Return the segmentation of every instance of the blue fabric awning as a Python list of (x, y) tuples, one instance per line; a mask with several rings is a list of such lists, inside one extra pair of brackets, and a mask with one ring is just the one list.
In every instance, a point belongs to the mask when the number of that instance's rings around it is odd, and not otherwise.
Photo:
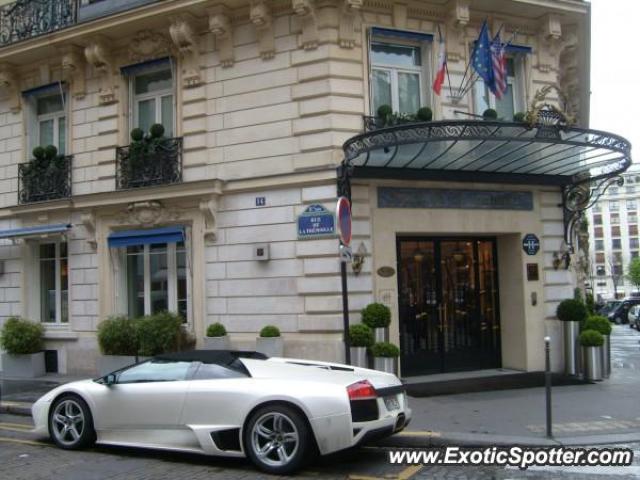
[(374, 27), (370, 29), (373, 36), (383, 37), (387, 37), (420, 41), (433, 41), (433, 34), (392, 29), (388, 28)]
[(184, 226), (173, 226), (153, 229), (130, 230), (113, 232), (108, 238), (108, 244), (110, 248), (114, 248), (159, 243), (175, 243), (184, 241)]
[(41, 95), (58, 94), (64, 93), (66, 86), (65, 82), (54, 82), (49, 84), (40, 86), (23, 91), (22, 94), (25, 98), (26, 97), (37, 95)]
[(58, 234), (63, 233), (72, 228), (72, 224), (49, 224), (45, 225), (41, 225), (26, 227), (4, 230), (0, 230), (0, 239), (5, 239), (19, 237), (26, 237), (53, 234)]
[(165, 67), (170, 67), (171, 63), (170, 57), (163, 57), (165, 58), (156, 59), (148, 61), (121, 67), (121, 71), (122, 75), (127, 76), (132, 76), (137, 75), (143, 73), (148, 70), (156, 68)]

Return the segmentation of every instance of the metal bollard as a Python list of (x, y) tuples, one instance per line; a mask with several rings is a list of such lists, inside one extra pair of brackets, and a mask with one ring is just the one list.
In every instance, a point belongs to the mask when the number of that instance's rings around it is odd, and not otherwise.
[(551, 378), (550, 355), (550, 337), (546, 336), (544, 339), (545, 345), (545, 382), (546, 404), (546, 435), (549, 439), (553, 437), (552, 432), (552, 407), (551, 400), (552, 402), (551, 391)]

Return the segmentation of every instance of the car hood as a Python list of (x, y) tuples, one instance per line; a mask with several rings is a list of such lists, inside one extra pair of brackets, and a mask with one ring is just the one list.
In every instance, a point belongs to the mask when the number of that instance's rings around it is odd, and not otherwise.
[(361, 380), (367, 380), (377, 389), (401, 385), (401, 382), (395, 375), (379, 371), (341, 364), (301, 359), (272, 357), (267, 360), (241, 359), (253, 378), (263, 378), (295, 380), (332, 383), (346, 386)]

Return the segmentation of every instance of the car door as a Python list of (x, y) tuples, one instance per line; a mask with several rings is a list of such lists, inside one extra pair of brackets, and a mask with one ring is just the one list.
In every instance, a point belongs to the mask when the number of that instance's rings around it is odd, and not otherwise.
[(194, 362), (186, 361), (169, 361), (153, 359), (124, 370), (116, 374), (116, 382), (111, 385), (105, 385), (100, 394), (94, 397), (94, 423), (97, 430), (121, 431), (125, 430), (152, 431), (175, 430), (178, 426), (185, 399), (190, 371)]

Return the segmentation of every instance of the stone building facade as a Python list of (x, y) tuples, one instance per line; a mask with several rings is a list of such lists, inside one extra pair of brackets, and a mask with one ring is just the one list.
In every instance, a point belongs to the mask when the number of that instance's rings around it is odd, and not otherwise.
[[(476, 1), (314, 0), (176, 0), (124, 2), (79, 2), (73, 18), (60, 14), (60, 28), (27, 38), (4, 37), (0, 50), (0, 228), (4, 233), (0, 253), (5, 268), (0, 278), (0, 319), (18, 314), (46, 324), (46, 349), (56, 351), (59, 372), (93, 373), (98, 352), (95, 332), (100, 321), (113, 314), (142, 314), (162, 307), (182, 312), (199, 343), (209, 323), (223, 322), (237, 348), (254, 348), (256, 334), (265, 324), (276, 324), (283, 333), (287, 356), (335, 360), (344, 359), (340, 270), (337, 238), (298, 239), (296, 219), (309, 205), (335, 209), (337, 169), (344, 157), (342, 143), (363, 132), (363, 115), (373, 115), (382, 101), (399, 111), (417, 106), (431, 106), (435, 120), (466, 120), (492, 106), (504, 117), (528, 110), (536, 93), (546, 86), (556, 87), (547, 100), (573, 112), (582, 127), (588, 124), (589, 3), (577, 0)], [(543, 369), (542, 337), (551, 335), (555, 353), (561, 344), (560, 329), (554, 317), (557, 302), (572, 295), (574, 281), (569, 270), (553, 269), (554, 254), (565, 251), (561, 187), (524, 181), (397, 179), (352, 179), (353, 248), (364, 255), (362, 272), (347, 268), (351, 322), (359, 321), (359, 310), (374, 300), (392, 308), (391, 340), (403, 346), (403, 363), (414, 349), (433, 353), (416, 372), (446, 371), (442, 354), (426, 338), (410, 339), (416, 303), (431, 304), (413, 276), (416, 266), (402, 263), (457, 257), (468, 246), (465, 266), (485, 264), (487, 280), (471, 279), (477, 295), (485, 286), (494, 293), (484, 313), (492, 309), (493, 351), (488, 365), (530, 371)], [(452, 98), (447, 82), (441, 97), (430, 89), (438, 59), (438, 30), (445, 38), (452, 87), (460, 85), (481, 25), (485, 17), (495, 34), (501, 27), (503, 40), (511, 40), (508, 103), (486, 93), (481, 80), (459, 99)], [(161, 122), (168, 137), (180, 139), (173, 152), (180, 174), (146, 186), (131, 180), (122, 161), (132, 128)], [(400, 204), (380, 205), (383, 188), (485, 192), (525, 193), (532, 203), (525, 209), (407, 208)], [(34, 146), (52, 142), (70, 158), (70, 196), (35, 202), (17, 166), (31, 160)], [(116, 247), (114, 233), (159, 235), (157, 242)], [(522, 238), (532, 233), (540, 240), (540, 252), (530, 258), (522, 249)], [(59, 226), (54, 232), (29, 234), (17, 228)], [(268, 260), (256, 259), (255, 246), (268, 245)], [(529, 263), (537, 263), (540, 275), (526, 279)], [(461, 369), (473, 368), (474, 360), (461, 358)], [(380, 267), (392, 267), (392, 276), (380, 276)], [(562, 368), (561, 354), (554, 355), (554, 369)]]

